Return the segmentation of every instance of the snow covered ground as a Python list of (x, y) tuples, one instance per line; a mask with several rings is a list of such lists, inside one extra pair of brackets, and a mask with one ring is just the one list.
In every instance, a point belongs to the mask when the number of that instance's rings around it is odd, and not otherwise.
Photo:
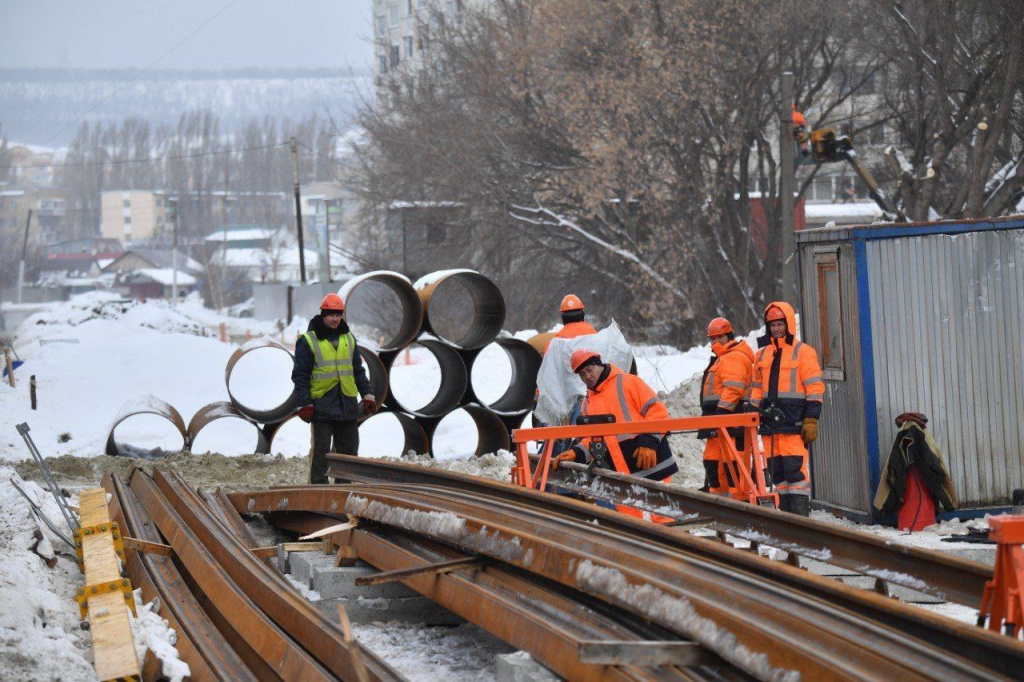
[[(20, 479), (30, 455), (14, 426), (26, 421), (43, 456), (67, 455), (91, 459), (59, 461), (113, 462), (102, 456), (109, 428), (125, 403), (150, 394), (176, 407), (186, 423), (201, 406), (228, 399), (224, 367), (237, 346), (218, 340), (221, 323), (233, 339), (265, 335), (287, 342), (306, 329), (301, 319), (282, 331), (271, 323), (222, 317), (193, 297), (173, 310), (164, 302), (128, 303), (108, 293), (93, 293), (50, 306), (26, 320), (17, 331), (14, 348), (24, 363), (16, 372), (17, 388), (0, 383), (0, 612), (0, 676), (4, 679), (95, 679), (90, 663), (90, 636), (80, 629), (73, 594), (82, 580), (67, 547), (39, 522), (9, 480), (17, 481), (52, 520), (61, 517), (51, 497), (34, 483)], [(447, 633), (414, 629), (364, 628), (358, 633), (414, 679), (479, 679), (493, 674), (494, 645), (475, 639), (469, 626)], [(235, 459), (258, 478), (266, 466), (265, 484), (285, 483), (304, 474), (301, 468), (285, 466), (308, 453), (309, 427), (296, 419), (287, 422), (273, 441), (274, 457), (254, 458), (255, 427), (239, 419), (222, 419), (208, 425), (194, 442), (193, 453), (223, 453), (205, 458), (176, 455), (166, 461), (175, 468), (206, 467), (198, 479), (217, 482), (232, 469), (223, 465)], [(635, 347), (639, 374), (665, 397), (672, 415), (696, 414), (698, 381), (711, 353), (707, 345), (684, 351), (662, 346)], [(290, 395), (290, 356), (282, 351), (263, 349), (246, 354), (231, 374), (231, 391), (242, 403), (260, 409), (272, 408)], [(505, 479), (513, 459), (504, 452), (477, 458), (466, 457), (476, 449), (476, 426), (461, 410), (442, 421), (434, 441), (436, 460), (414, 459), (465, 473)], [(409, 407), (423, 406), (437, 388), (441, 373), (428, 350), (415, 347), (395, 361), (391, 385)], [(117, 442), (176, 453), (182, 445), (178, 431), (159, 416), (139, 415), (126, 420), (116, 429)], [(473, 367), (471, 380), (478, 397), (490, 402), (503, 394), (512, 370), (500, 347), (485, 348)], [(391, 416), (380, 415), (361, 427), (361, 456), (401, 456), (404, 442)], [(697, 488), (704, 474), (700, 464), (701, 443), (690, 436), (673, 436), (673, 446), (683, 470), (675, 482)], [(939, 538), (963, 527), (955, 521), (911, 536), (880, 527), (870, 529), (898, 542), (949, 550)], [(158, 616), (143, 608), (141, 636), (158, 649), (174, 651)], [(29, 407), (29, 377), (36, 376), (38, 410)], [(946, 608), (947, 614), (970, 621), (974, 614)], [(84, 478), (99, 481), (95, 469), (86, 469)], [(524, 330), (515, 336), (528, 339), (534, 330)]]

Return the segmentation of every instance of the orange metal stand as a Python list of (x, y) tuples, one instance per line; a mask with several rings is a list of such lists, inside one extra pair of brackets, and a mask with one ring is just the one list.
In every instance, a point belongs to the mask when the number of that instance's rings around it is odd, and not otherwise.
[(985, 586), (978, 618), (978, 626), (984, 626), (988, 616), (988, 630), (1001, 631), (1008, 636), (1017, 637), (1024, 626), (1024, 546), (1024, 516), (1002, 516), (989, 518), (990, 531), (989, 538), (998, 542), (993, 577)]
[[(627, 475), (631, 474), (614, 435), (652, 433), (660, 434), (715, 429), (725, 445), (726, 461), (736, 485), (732, 498), (751, 503), (778, 507), (778, 494), (767, 489), (764, 476), (765, 460), (757, 435), (760, 414), (754, 413), (678, 418), (638, 422), (611, 423), (520, 429), (513, 431), (513, 438), (516, 448), (516, 463), (511, 472), (513, 483), (540, 490), (545, 490), (555, 440), (566, 438), (604, 439), (616, 471)], [(545, 444), (536, 467), (532, 467), (526, 444), (543, 440)], [(727, 429), (744, 428), (744, 451), (739, 453)]]

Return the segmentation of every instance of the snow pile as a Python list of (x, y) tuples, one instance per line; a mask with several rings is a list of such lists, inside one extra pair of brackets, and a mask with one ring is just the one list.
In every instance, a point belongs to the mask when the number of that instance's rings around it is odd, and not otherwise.
[(166, 678), (170, 682), (180, 682), (191, 674), (190, 666), (179, 658), (179, 654), (175, 646), (177, 639), (177, 633), (168, 627), (168, 621), (160, 617), (156, 612), (159, 602), (155, 600), (147, 604), (141, 602), (141, 589), (136, 589), (134, 593), (136, 606), (137, 618), (131, 618), (131, 625), (135, 642), (136, 653), (141, 665), (145, 659), (146, 651), (152, 651), (155, 657), (159, 659), (162, 665), (162, 679)]
[(56, 566), (51, 569), (31, 548), (37, 545), (36, 533), (41, 532), (44, 539), (36, 550), (50, 556), (55, 548), (62, 552), (70, 550), (34, 518), (28, 504), (7, 480), (13, 477), (42, 508), (47, 516), (56, 522), (62, 518), (53, 498), (34, 483), (24, 482), (8, 467), (1, 467), (0, 473), (0, 552), (3, 556), (0, 573), (0, 679), (96, 680), (91, 663), (91, 637), (79, 627), (78, 607), (74, 600), (75, 591), (82, 578), (73, 556), (58, 554)]

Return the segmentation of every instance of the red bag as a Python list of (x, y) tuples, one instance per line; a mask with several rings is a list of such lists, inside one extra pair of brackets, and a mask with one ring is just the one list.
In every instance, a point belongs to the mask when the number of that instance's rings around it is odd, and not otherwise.
[(906, 489), (903, 503), (898, 510), (898, 516), (897, 529), (904, 530), (918, 531), (936, 522), (936, 507), (933, 499), (916, 467), (911, 466), (908, 471)]

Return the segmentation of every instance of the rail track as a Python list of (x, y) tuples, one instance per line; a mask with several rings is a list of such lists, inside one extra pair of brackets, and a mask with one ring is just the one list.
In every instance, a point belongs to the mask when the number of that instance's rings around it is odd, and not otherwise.
[(199, 679), (400, 679), (393, 670), (300, 596), (257, 544), (239, 515), (261, 513), (280, 529), (303, 533), (324, 530), (327, 545), (342, 548), (381, 571), (372, 579), (400, 581), (523, 651), (567, 679), (631, 680), (652, 679), (1015, 679), (1024, 668), (1024, 643), (948, 619), (868, 590), (857, 589), (710, 538), (686, 531), (699, 524), (791, 552), (870, 572), (906, 573), (895, 582), (917, 586), (918, 576), (942, 574), (921, 592), (954, 594), (963, 604), (975, 598), (969, 588), (947, 589), (956, 578), (975, 581), (985, 568), (920, 549), (906, 552), (850, 530), (664, 486), (568, 469), (552, 481), (586, 499), (616, 499), (679, 520), (676, 526), (653, 524), (568, 497), (423, 467), (331, 455), (331, 474), (351, 482), (334, 486), (300, 486), (226, 494), (191, 490), (175, 473), (132, 471), (126, 481), (111, 473), (104, 478), (112, 512), (130, 536), (167, 546), (170, 557), (127, 550), (127, 569), (147, 600), (159, 595), (171, 624), (179, 633), (179, 651)]

